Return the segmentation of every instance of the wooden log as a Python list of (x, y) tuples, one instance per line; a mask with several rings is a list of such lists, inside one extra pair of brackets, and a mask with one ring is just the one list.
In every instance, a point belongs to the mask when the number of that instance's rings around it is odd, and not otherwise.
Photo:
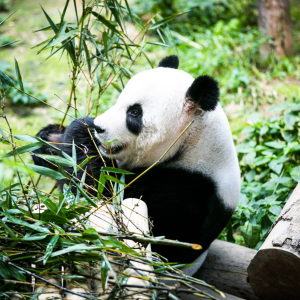
[(254, 291), (260, 299), (268, 299), (277, 300), (287, 299), (291, 300), (296, 299), (300, 299), (300, 294), (299, 290), (300, 286), (300, 201), (300, 185), (299, 183), (287, 202), (278, 218), (272, 226), (268, 236), (266, 240), (253, 259), (248, 267), (249, 281)]
[(219, 240), (215, 240), (209, 248), (207, 257), (201, 268), (197, 272), (194, 276), (214, 286), (221, 291), (244, 299), (255, 300), (259, 299), (255, 295), (247, 280), (247, 268), (251, 260), (257, 252), (256, 250), (248, 248), (231, 243)]
[[(225, 293), (223, 293), (226, 298), (225, 299), (220, 295), (209, 288), (200, 286), (198, 285), (194, 285), (202, 291), (214, 297), (219, 300), (246, 300), (243, 298), (238, 297)], [(199, 296), (194, 295), (190, 294), (180, 294), (179, 296), (180, 300), (200, 300)]]

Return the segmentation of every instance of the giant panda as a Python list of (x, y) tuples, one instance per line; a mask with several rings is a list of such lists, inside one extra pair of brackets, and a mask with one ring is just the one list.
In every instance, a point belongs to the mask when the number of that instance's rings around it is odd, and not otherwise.
[[(87, 150), (89, 156), (95, 156), (92, 161), (92, 170), (95, 178), (99, 178), (100, 170), (103, 165), (98, 153), (98, 148), (106, 162), (110, 165), (111, 155), (118, 168), (133, 171), (134, 175), (126, 176), (127, 183), (137, 176), (159, 159), (162, 155), (192, 120), (195, 121), (160, 162), (125, 190), (125, 198), (141, 198), (147, 203), (149, 216), (154, 224), (153, 230), (154, 236), (160, 236), (181, 241), (200, 244), (202, 248), (201, 252), (182, 248), (172, 248), (160, 245), (152, 245), (152, 250), (166, 257), (173, 262), (190, 263), (194, 261), (201, 265), (210, 244), (218, 236), (229, 220), (237, 204), (240, 191), (240, 171), (228, 121), (219, 101), (219, 84), (212, 78), (206, 75), (195, 78), (178, 68), (179, 61), (177, 56), (170, 56), (162, 60), (157, 68), (141, 72), (130, 79), (114, 105), (104, 113), (94, 119), (88, 118), (76, 120), (60, 133), (50, 133), (45, 138), (46, 126), (38, 135), (43, 131), (45, 140), (60, 142), (67, 145), (60, 145), (61, 149), (71, 155), (73, 139), (77, 146), (77, 158), (79, 163), (85, 159)], [(199, 266), (195, 265), (186, 270), (187, 274), (192, 275)], [(87, 127), (93, 135), (96, 143), (92, 143)], [(36, 150), (37, 153), (47, 153), (47, 148)], [(93, 185), (92, 177), (85, 179), (89, 185)], [(105, 143), (114, 140), (109, 147)], [(60, 187), (68, 181), (61, 181)]]

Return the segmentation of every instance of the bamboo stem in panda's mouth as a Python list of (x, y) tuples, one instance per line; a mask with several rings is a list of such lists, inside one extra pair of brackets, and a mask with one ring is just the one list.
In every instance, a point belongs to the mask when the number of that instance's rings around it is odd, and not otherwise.
[(107, 146), (102, 143), (100, 143), (100, 146), (105, 153), (115, 154), (119, 152), (125, 148), (125, 145), (118, 145), (114, 147)]

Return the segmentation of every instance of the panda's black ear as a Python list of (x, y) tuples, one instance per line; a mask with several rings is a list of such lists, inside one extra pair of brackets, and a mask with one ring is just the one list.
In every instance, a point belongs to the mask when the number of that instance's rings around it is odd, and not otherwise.
[(213, 111), (216, 107), (218, 103), (219, 99), (219, 89), (218, 82), (211, 77), (207, 75), (203, 75), (205, 76), (201, 76), (197, 77), (189, 88), (186, 94), (186, 97), (199, 105), (202, 110), (207, 111)]
[(161, 61), (158, 66), (159, 67), (172, 68), (177, 69), (179, 65), (179, 60), (178, 56), (174, 55), (173, 55), (166, 57), (162, 60)]

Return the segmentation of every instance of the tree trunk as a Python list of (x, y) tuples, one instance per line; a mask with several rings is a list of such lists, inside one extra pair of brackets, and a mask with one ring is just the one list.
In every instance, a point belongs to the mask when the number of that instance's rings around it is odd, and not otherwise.
[(300, 286), (300, 203), (300, 183), (299, 183), (284, 207), (276, 222), (274, 223), (266, 240), (253, 259), (248, 267), (249, 281), (256, 295), (261, 299), (266, 299), (279, 300), (286, 299), (293, 300), (300, 299), (300, 294), (299, 290)]
[(251, 260), (257, 252), (256, 250), (248, 248), (231, 243), (218, 240), (215, 240), (209, 248), (208, 254), (206, 259), (199, 271), (193, 276), (213, 285), (220, 290), (235, 296), (245, 299), (254, 300), (259, 300), (254, 294), (251, 287), (247, 281), (247, 268)]
[[(292, 37), (291, 24), (290, 9), (289, 0), (258, 0), (258, 25), (260, 30), (266, 34), (273, 37), (274, 41), (274, 49), (277, 56), (292, 55)], [(270, 45), (263, 45), (260, 50), (262, 56), (265, 57), (272, 51)]]

